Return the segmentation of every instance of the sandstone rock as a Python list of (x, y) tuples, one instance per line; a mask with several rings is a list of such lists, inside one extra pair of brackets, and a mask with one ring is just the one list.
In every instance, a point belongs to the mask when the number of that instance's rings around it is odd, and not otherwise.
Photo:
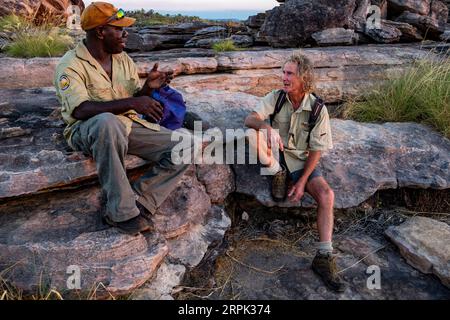
[(404, 11), (408, 11), (414, 13), (425, 16), (429, 14), (430, 10), (431, 0), (388, 0), (389, 5), (390, 9), (394, 12), (400, 13)]
[[(378, 190), (409, 187), (414, 188), (425, 188), (444, 189), (449, 188), (450, 180), (450, 141), (439, 134), (422, 125), (411, 123), (366, 124), (345, 120), (331, 119), (334, 148), (324, 154), (321, 163), (323, 175), (335, 192), (335, 208), (347, 208), (357, 206), (372, 195)], [(299, 206), (311, 206), (311, 197), (305, 197), (300, 204), (293, 204), (289, 202), (276, 203), (272, 200), (269, 187), (270, 179), (259, 174), (259, 167), (255, 165), (233, 165), (236, 176), (236, 192), (253, 196), (262, 204), (268, 206), (294, 207)]]
[(234, 34), (236, 35), (233, 35), (229, 38), (237, 47), (242, 48), (250, 47), (254, 44), (252, 36), (246, 35)]
[(67, 15), (66, 10), (71, 5), (78, 5), (83, 12), (84, 4), (82, 0), (30, 0), (24, 1), (4, 0), (0, 9), (0, 16), (14, 14), (32, 19), (39, 24), (50, 18), (54, 22), (59, 20), (64, 21)]
[(362, 32), (365, 30), (365, 27), (367, 19), (367, 15), (370, 4), (371, 4), (369, 0), (356, 0), (355, 3), (356, 7), (351, 18), (350, 17), (350, 22), (349, 29), (354, 29), (355, 31)]
[(291, 0), (283, 5), (275, 8), (267, 12), (267, 16), (264, 23), (261, 28), (261, 33), (273, 47), (297, 47), (306, 43), (312, 34), (319, 31), (330, 28), (336, 28), (350, 26), (350, 20), (355, 8), (355, 0), (345, 0), (333, 1), (321, 0), (317, 1), (307, 0)]
[(186, 271), (186, 266), (179, 264), (163, 263), (158, 270), (155, 279), (144, 286), (134, 291), (131, 297), (132, 300), (173, 300), (171, 293), (174, 287), (178, 286), (181, 282)]
[(403, 22), (412, 25), (421, 31), (425, 33), (431, 37), (436, 37), (436, 35), (440, 35), (444, 30), (445, 26), (445, 22), (443, 22), (428, 16), (422, 16), (418, 14), (405, 11), (394, 21)]
[[(142, 78), (146, 77), (156, 61), (159, 62), (162, 70), (170, 68), (178, 75), (204, 73), (212, 73), (220, 71), (280, 68), (284, 60), (289, 57), (293, 50), (240, 51), (220, 53), (215, 58), (213, 53), (204, 49), (186, 50), (184, 51), (170, 51), (166, 53), (138, 54), (131, 55), (137, 64), (139, 73)], [(426, 52), (414, 47), (383, 46), (375, 47), (327, 48), (303, 49), (304, 53), (312, 60), (317, 68), (338, 68), (349, 65), (353, 66), (372, 65), (376, 67), (383, 65), (406, 65), (417, 59), (425, 57)], [(48, 87), (53, 86), (53, 74), (59, 58), (40, 58), (28, 59), (0, 58), (0, 88), (19, 88)]]
[(207, 90), (200, 93), (198, 92), (192, 93), (184, 92), (183, 95), (188, 106), (191, 112), (194, 112), (199, 115), (202, 119), (207, 121), (212, 127), (219, 127), (224, 134), (226, 129), (242, 128), (244, 118), (252, 109), (258, 103), (259, 99), (255, 96), (239, 92), (232, 93), (224, 91), (212, 90)]
[(249, 16), (245, 23), (245, 25), (251, 28), (255, 29), (259, 29), (265, 21), (267, 15), (264, 11), (264, 13), (258, 13), (257, 15)]
[[(103, 202), (100, 190), (97, 186), (57, 193), (47, 193), (37, 197), (5, 201), (0, 204), (0, 269), (2, 276), (12, 284), (26, 293), (32, 292), (40, 285), (42, 290), (48, 286), (68, 295), (66, 283), (68, 277), (67, 270), (68, 266), (79, 266), (81, 273), (81, 294), (86, 295), (98, 285), (97, 298), (107, 298), (109, 294), (116, 296), (133, 292), (150, 279), (154, 294), (160, 298), (168, 298), (172, 288), (180, 283), (186, 267), (193, 268), (201, 261), (211, 243), (220, 242), (231, 223), (223, 208), (215, 206), (211, 208), (209, 198), (199, 183), (192, 168), (185, 176), (176, 189), (152, 218), (156, 228), (164, 233), (167, 240), (157, 232), (134, 237), (122, 234), (106, 225), (101, 220)], [(165, 267), (156, 275), (158, 268), (162, 262)], [(179, 260), (183, 265), (172, 264)]]
[(234, 192), (235, 188), (234, 174), (231, 169), (230, 165), (219, 165), (215, 164), (211, 165), (205, 164), (197, 165), (197, 177), (199, 181), (205, 186), (207, 194), (210, 198), (212, 203), (223, 204), (225, 200), (230, 193)]
[[(311, 262), (315, 254), (314, 247), (310, 240), (298, 240), (294, 249), (289, 250), (279, 242), (267, 237), (264, 231), (256, 227), (262, 235), (257, 241), (245, 235), (247, 229), (240, 234), (239, 240), (234, 242), (235, 249), (228, 254), (243, 263), (235, 263), (230, 257), (221, 257), (217, 264), (217, 279), (229, 279), (228, 287), (239, 288), (240, 299), (259, 300), (302, 300), (306, 299), (343, 300), (402, 300), (407, 299), (420, 300), (449, 299), (450, 293), (437, 279), (417, 272), (403, 260), (392, 245), (382, 238), (378, 239), (371, 237), (359, 230), (334, 237), (333, 246), (338, 249), (337, 262), (338, 269), (344, 271), (340, 274), (348, 287), (344, 293), (336, 293), (327, 289), (311, 269)], [(368, 271), (371, 265), (379, 265), (381, 272), (381, 290), (369, 289), (367, 285), (373, 272)], [(211, 299), (226, 299), (232, 296), (231, 290), (218, 291), (212, 293)], [(300, 231), (288, 223), (288, 227), (284, 233)], [(247, 267), (249, 266), (268, 271), (268, 273), (259, 272), (255, 277), (255, 270)], [(303, 239), (304, 233), (298, 239)], [(223, 285), (223, 280), (218, 285)]]
[(199, 183), (195, 176), (195, 168), (191, 166), (191, 170), (185, 174), (179, 185), (169, 196), (154, 215), (151, 218), (155, 225), (157, 230), (167, 238), (174, 238), (187, 232), (189, 228), (198, 224), (202, 223), (205, 216), (211, 206), (210, 198), (208, 196), (203, 185)]
[(414, 26), (410, 25), (410, 24), (386, 20), (382, 22), (386, 25), (396, 28), (401, 31), (401, 36), (400, 41), (403, 42), (418, 42), (423, 40), (423, 37), (421, 33)]
[(450, 287), (450, 228), (448, 224), (424, 217), (417, 217), (411, 218), (401, 225), (391, 227), (386, 231), (386, 235), (398, 246), (401, 253), (408, 263), (422, 272), (435, 274), (445, 286)]
[(212, 26), (197, 31), (194, 35), (190, 40), (186, 42), (185, 47), (189, 48), (190, 47), (195, 47), (210, 48), (213, 44), (217, 42), (222, 41), (227, 37), (227, 28), (220, 26)]
[(174, 289), (181, 284), (185, 272), (200, 263), (207, 252), (209, 246), (214, 243), (221, 243), (225, 233), (231, 225), (231, 221), (222, 208), (214, 205), (209, 212), (205, 219), (205, 223), (198, 225), (188, 233), (173, 240), (169, 240), (169, 250), (170, 254), (167, 260), (172, 261), (178, 261), (175, 263), (165, 262), (161, 267), (153, 280), (133, 293), (132, 299), (139, 300), (173, 300), (171, 295)]
[(371, 0), (371, 5), (375, 5), (379, 7), (381, 11), (381, 19), (387, 19), (388, 4), (388, 0)]
[(354, 44), (355, 40), (355, 32), (352, 30), (348, 30), (341, 28), (331, 28), (333, 29), (328, 29), (318, 32), (312, 33), (312, 37), (316, 42), (319, 46), (336, 45), (350, 45)]
[(151, 61), (151, 60), (144, 58), (136, 58), (135, 60), (138, 67), (139, 75), (144, 78), (147, 77), (155, 62), (159, 62), (159, 70), (165, 70), (169, 69), (173, 70), (175, 75), (189, 74), (204, 73), (212, 73), (216, 71), (218, 66), (216, 59), (207, 57), (195, 57), (191, 58), (187, 57), (188, 58), (180, 58), (160, 61), (156, 60)]
[[(108, 293), (114, 295), (125, 294), (140, 286), (154, 274), (168, 252), (166, 241), (156, 233), (145, 236), (140, 235), (135, 237), (122, 234), (102, 223), (100, 214), (101, 198), (99, 188), (94, 187), (70, 192), (65, 195), (58, 194), (7, 202), (0, 205), (1, 236), (0, 241), (0, 266), (4, 278), (8, 280), (17, 288), (26, 292), (34, 292), (38, 289), (54, 288), (64, 294), (71, 294), (67, 287), (68, 271), (69, 266), (77, 266), (81, 274), (81, 294), (87, 294), (93, 291), (101, 282), (104, 286), (104, 291), (100, 285), (96, 297), (103, 298), (108, 297)], [(6, 268), (10, 268), (8, 272), (4, 272)]]
[(439, 30), (445, 29), (445, 26), (449, 16), (449, 10), (450, 12), (449, 6), (445, 4), (441, 1), (435, 0), (433, 0), (431, 5), (430, 16), (434, 21), (437, 21), (439, 28)]
[(365, 34), (367, 35), (374, 40), (379, 43), (395, 43), (399, 41), (401, 37), (402, 34), (400, 30), (391, 24), (387, 24), (382, 21), (381, 24), (381, 28), (372, 28), (366, 29)]

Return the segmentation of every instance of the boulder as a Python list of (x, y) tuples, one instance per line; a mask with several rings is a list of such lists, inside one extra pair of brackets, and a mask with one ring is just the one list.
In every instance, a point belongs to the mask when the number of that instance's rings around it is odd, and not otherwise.
[(0, 9), (0, 17), (12, 14), (14, 14), (28, 18), (32, 18), (38, 24), (42, 23), (49, 19), (53, 21), (64, 21), (67, 16), (67, 10), (70, 5), (78, 5), (82, 12), (84, 9), (84, 4), (82, 0), (30, 0), (24, 1), (6, 0), (2, 2), (2, 6)]
[(391, 24), (387, 24), (382, 21), (381, 22), (381, 27), (379, 28), (370, 28), (366, 29), (365, 34), (371, 38), (375, 41), (379, 43), (394, 43), (399, 42), (400, 39), (402, 35), (402, 32), (396, 27)]
[(157, 233), (141, 235), (135, 237), (123, 234), (103, 224), (101, 220), (101, 193), (98, 187), (91, 187), (62, 194), (47, 194), (40, 197), (3, 202), (1, 206), (0, 268), (3, 272), (2, 277), (19, 290), (29, 293), (47, 290), (52, 287), (65, 295), (73, 293), (67, 285), (69, 276), (76, 267), (80, 273), (80, 290), (84, 296), (95, 290), (98, 298), (106, 298), (109, 294), (118, 295), (129, 293), (152, 277), (168, 252), (166, 240)]
[(412, 25), (424, 33), (430, 36), (428, 37), (434, 38), (444, 32), (445, 28), (445, 21), (441, 20), (428, 16), (422, 16), (418, 14), (409, 12), (410, 11), (404, 11), (395, 21), (399, 22), (403, 22)]
[(350, 19), (350, 24), (349, 29), (352, 29), (358, 32), (362, 32), (365, 30), (365, 26), (366, 24), (368, 11), (370, 4), (370, 0), (356, 0), (355, 5), (357, 6), (356, 7), (351, 18)]
[[(403, 188), (421, 188), (446, 189), (450, 187), (450, 141), (438, 133), (423, 125), (412, 123), (388, 123), (382, 124), (360, 123), (348, 120), (331, 119), (334, 148), (323, 155), (320, 166), (324, 176), (335, 192), (335, 208), (346, 208), (355, 207), (373, 195), (377, 190)], [(311, 206), (312, 201), (308, 195), (299, 204), (293, 204), (289, 202), (275, 203), (272, 199), (270, 193), (270, 179), (266, 176), (261, 176), (258, 165), (233, 165), (236, 176), (236, 192), (252, 196), (263, 205), (288, 207)]]
[(197, 31), (191, 39), (185, 43), (185, 47), (190, 48), (190, 47), (211, 48), (213, 44), (222, 41), (226, 39), (228, 35), (227, 28), (220, 26), (212, 26)]
[(412, 13), (416, 13), (423, 16), (427, 16), (430, 12), (430, 8), (432, 0), (388, 0), (389, 10), (395, 13), (401, 13), (404, 11), (408, 11)]
[(328, 29), (318, 32), (312, 33), (312, 38), (316, 41), (317, 45), (321, 46), (340, 45), (350, 45), (354, 44), (355, 40), (355, 32), (352, 30), (348, 30), (341, 28), (331, 28), (333, 29)]
[[(18, 289), (27, 293), (54, 288), (65, 296), (74, 293), (67, 287), (68, 273), (75, 266), (81, 272), (80, 295), (88, 295), (97, 287), (97, 298), (129, 294), (146, 282), (158, 287), (157, 293), (162, 296), (166, 291), (151, 280), (161, 277), (161, 273), (156, 274), (160, 265), (180, 264), (175, 271), (184, 273), (184, 268), (193, 268), (201, 261), (211, 243), (220, 243), (231, 222), (221, 206), (211, 207), (209, 198), (195, 176), (194, 170), (190, 170), (155, 215), (151, 217), (157, 231), (133, 237), (123, 234), (103, 223), (101, 219), (103, 203), (100, 187), (95, 186), (56, 193), (48, 193), (26, 199), (14, 199), (0, 203), (0, 231), (0, 268), (3, 279), (7, 280)], [(171, 285), (175, 286), (180, 283), (181, 278)], [(163, 278), (171, 275), (163, 273)]]
[(264, 13), (259, 13), (255, 15), (251, 16), (250, 15), (246, 21), (245, 20), (245, 25), (253, 29), (259, 29), (265, 21), (267, 15), (264, 11)]
[(396, 22), (388, 20), (384, 20), (383, 22), (384, 24), (397, 29), (400, 30), (401, 34), (400, 41), (403, 42), (419, 42), (423, 40), (423, 38), (422, 33), (417, 30), (417, 28), (407, 23)]
[(229, 165), (219, 164), (201, 164), (197, 166), (197, 179), (205, 186), (207, 194), (210, 198), (212, 203), (219, 204), (223, 204), (228, 195), (235, 191), (235, 180), (233, 171)]
[(209, 246), (212, 244), (218, 245), (222, 242), (225, 233), (231, 225), (231, 221), (222, 207), (217, 206), (213, 206), (209, 211), (204, 223), (199, 225), (193, 230), (178, 238), (168, 241), (169, 245), (169, 253), (168, 257), (157, 272), (156, 277), (140, 288), (134, 291), (131, 298), (135, 300), (173, 300), (172, 294), (175, 288), (181, 284), (186, 271), (196, 266), (202, 261)]
[(205, 90), (201, 92), (182, 92), (190, 111), (199, 115), (203, 120), (208, 122), (213, 127), (218, 127), (224, 135), (227, 128), (228, 129), (242, 128), (245, 117), (259, 101), (258, 97), (248, 94), (240, 92), (231, 92), (215, 90)]
[(252, 36), (240, 34), (235, 34), (228, 38), (229, 39), (238, 47), (240, 48), (244, 48), (251, 47), (254, 43)]
[(142, 51), (163, 50), (175, 48), (182, 48), (187, 41), (193, 36), (196, 31), (208, 27), (208, 23), (201, 22), (182, 23), (173, 25), (160, 25), (141, 27), (142, 28), (136, 27), (126, 28), (129, 33), (126, 50), (130, 52)]
[(267, 16), (264, 23), (261, 28), (261, 35), (265, 37), (271, 46), (276, 47), (297, 47), (306, 43), (313, 33), (331, 28), (349, 27), (351, 23), (350, 20), (356, 7), (355, 0), (340, 0), (336, 1), (322, 0), (291, 0), (283, 5), (276, 7), (271, 10), (267, 11)]
[(450, 288), (450, 227), (448, 224), (425, 217), (416, 216), (409, 219), (401, 225), (390, 227), (385, 233), (393, 243), (398, 246), (400, 252), (407, 262), (415, 268), (424, 273), (430, 273), (436, 275), (444, 285)]

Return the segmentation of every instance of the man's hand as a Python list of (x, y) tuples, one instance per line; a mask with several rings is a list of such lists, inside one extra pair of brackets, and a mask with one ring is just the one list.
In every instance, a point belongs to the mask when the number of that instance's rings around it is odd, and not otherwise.
[(288, 192), (288, 197), (291, 202), (299, 202), (302, 197), (303, 197), (305, 190), (305, 183), (299, 180)]
[(151, 89), (158, 89), (164, 86), (169, 84), (174, 77), (173, 72), (172, 70), (166, 71), (158, 71), (158, 63), (155, 63), (144, 85)]
[(284, 147), (282, 139), (277, 130), (275, 130), (271, 127), (267, 127), (267, 145), (269, 149), (272, 149), (272, 144), (274, 144), (274, 147), (278, 147), (281, 151), (284, 151)]
[(163, 106), (157, 101), (147, 96), (143, 96), (134, 98), (135, 100), (135, 104), (133, 105), (133, 109), (140, 114), (147, 116), (152, 120), (156, 122), (158, 122), (162, 119), (163, 113)]

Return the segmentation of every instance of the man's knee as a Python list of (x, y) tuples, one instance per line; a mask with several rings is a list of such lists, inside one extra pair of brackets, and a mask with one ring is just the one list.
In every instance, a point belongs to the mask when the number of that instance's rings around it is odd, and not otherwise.
[(328, 186), (323, 186), (318, 189), (318, 201), (320, 205), (332, 207), (334, 206), (334, 197), (335, 199), (334, 191)]
[(101, 135), (122, 134), (126, 133), (125, 125), (121, 122), (117, 116), (111, 113), (106, 112), (97, 115), (92, 118), (94, 129), (96, 133)]

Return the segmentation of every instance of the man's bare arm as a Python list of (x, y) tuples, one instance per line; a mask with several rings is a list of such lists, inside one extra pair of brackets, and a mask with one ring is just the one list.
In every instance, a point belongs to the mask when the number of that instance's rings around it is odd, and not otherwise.
[(274, 142), (279, 145), (278, 146), (281, 151), (284, 151), (284, 147), (283, 142), (278, 132), (273, 129), (270, 125), (263, 120), (257, 112), (252, 112), (251, 114), (247, 116), (244, 123), (246, 127), (252, 128), (256, 130), (260, 130), (263, 129), (267, 130), (267, 144), (268, 148), (271, 148), (272, 142)]
[(72, 115), (75, 119), (82, 120), (86, 120), (94, 116), (105, 112), (109, 112), (115, 114), (120, 114), (132, 109), (133, 109), (140, 114), (146, 115), (155, 121), (159, 121), (164, 113), (161, 104), (148, 96), (142, 96), (140, 97), (133, 97), (122, 99), (105, 102), (89, 101), (84, 102), (74, 109)]
[(270, 125), (265, 122), (259, 115), (257, 112), (252, 112), (251, 114), (247, 116), (244, 123), (247, 127), (255, 129), (255, 130), (266, 129), (270, 128)]

